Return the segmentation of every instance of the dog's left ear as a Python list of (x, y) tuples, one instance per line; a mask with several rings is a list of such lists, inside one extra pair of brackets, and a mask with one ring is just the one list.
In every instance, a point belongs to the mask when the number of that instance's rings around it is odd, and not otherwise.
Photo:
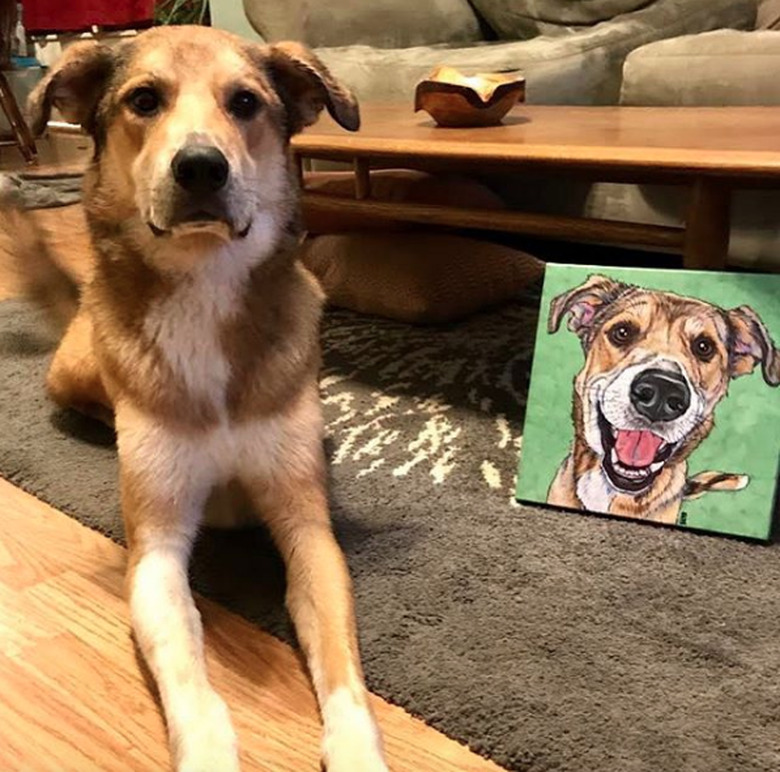
[(600, 309), (616, 300), (630, 286), (601, 275), (591, 275), (586, 282), (575, 288), (554, 298), (551, 304), (548, 320), (548, 333), (555, 333), (559, 329), (561, 321), (564, 315), (569, 314), (568, 329), (575, 333), (585, 342), (591, 329), (593, 320)]
[(780, 386), (780, 352), (775, 345), (766, 326), (758, 315), (748, 306), (744, 305), (728, 311), (726, 315), (730, 333), (729, 353), (731, 378), (751, 373), (760, 361), (764, 380), (771, 386)]
[(293, 42), (282, 42), (270, 46), (266, 52), (266, 65), (287, 111), (289, 134), (294, 135), (315, 122), (324, 106), (336, 122), (348, 131), (357, 131), (360, 126), (359, 108), (355, 97), (333, 77), (324, 64), (306, 46)]

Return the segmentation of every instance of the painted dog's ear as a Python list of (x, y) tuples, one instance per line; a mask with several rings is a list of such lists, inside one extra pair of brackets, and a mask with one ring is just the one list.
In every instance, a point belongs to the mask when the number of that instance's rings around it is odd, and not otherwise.
[(333, 77), (324, 64), (306, 46), (293, 42), (281, 42), (266, 48), (266, 66), (287, 110), (289, 135), (296, 134), (315, 122), (324, 106), (336, 122), (348, 131), (358, 131), (360, 124), (359, 108), (355, 97)]
[(749, 306), (743, 305), (726, 313), (730, 332), (729, 353), (731, 378), (751, 373), (760, 361), (764, 380), (771, 386), (780, 386), (780, 351), (775, 345), (766, 326), (758, 315)]
[(684, 499), (689, 500), (697, 499), (706, 493), (712, 491), (740, 491), (748, 486), (750, 479), (748, 475), (706, 471), (686, 480), (683, 492)]
[(548, 320), (548, 333), (554, 333), (558, 331), (563, 316), (569, 313), (568, 329), (577, 334), (582, 338), (586, 336), (592, 322), (598, 311), (618, 298), (630, 286), (601, 275), (591, 275), (586, 282), (554, 298), (551, 304)]
[(95, 111), (115, 64), (115, 53), (111, 48), (91, 41), (83, 41), (72, 44), (28, 97), (27, 110), (33, 135), (39, 136), (45, 128), (51, 114), (52, 107), (56, 107), (67, 122), (79, 124), (89, 133), (93, 133)]

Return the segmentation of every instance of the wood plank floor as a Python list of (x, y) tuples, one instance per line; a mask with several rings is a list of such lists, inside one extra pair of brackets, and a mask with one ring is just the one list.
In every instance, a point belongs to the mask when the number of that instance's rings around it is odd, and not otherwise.
[[(125, 550), (0, 478), (0, 769), (4, 772), (104, 772), (165, 769), (169, 766), (163, 722), (153, 692), (139, 665), (131, 637), (123, 594)], [(212, 681), (230, 707), (239, 737), (243, 769), (273, 772), (317, 771), (320, 728), (315, 701), (301, 661), (291, 648), (214, 603), (198, 599), (204, 622), (208, 665)], [(373, 703), (384, 734), (392, 772), (498, 772), (497, 767), (378, 697)], [(78, 223), (78, 212), (52, 209), (43, 219)], [(44, 151), (44, 160), (61, 165), (74, 159), (69, 152)], [(13, 150), (3, 149), (0, 160), (2, 170), (18, 166)], [(13, 288), (0, 272), (0, 298), (13, 294)]]

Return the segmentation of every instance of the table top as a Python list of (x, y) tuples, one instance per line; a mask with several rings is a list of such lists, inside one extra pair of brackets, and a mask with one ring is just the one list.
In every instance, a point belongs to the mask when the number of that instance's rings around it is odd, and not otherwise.
[(426, 112), (414, 113), (411, 106), (367, 103), (361, 106), (362, 126), (358, 133), (345, 132), (327, 116), (293, 140), (293, 151), (302, 156), (335, 160), (368, 159), (384, 164), (420, 161), (480, 162), (495, 168), (505, 165), (670, 173), (780, 180), (780, 107), (590, 107), (518, 105), (505, 119), (503, 124), (495, 127), (461, 129), (436, 127)]

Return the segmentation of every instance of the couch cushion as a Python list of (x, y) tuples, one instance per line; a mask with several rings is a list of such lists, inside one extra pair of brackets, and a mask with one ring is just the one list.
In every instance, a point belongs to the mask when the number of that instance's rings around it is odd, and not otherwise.
[(246, 14), (255, 29), (268, 41), (288, 39), (300, 40), (313, 47), (326, 47), (361, 44), (382, 48), (399, 48), (440, 43), (472, 42), (482, 38), (479, 21), (467, 0), (370, 0), (331, 0), (326, 3), (319, 0), (288, 0), (284, 2), (269, 2), (265, 0), (243, 0)]
[(684, 36), (647, 45), (631, 53), (626, 59), (621, 94), (621, 104), (632, 105), (710, 106), (729, 105), (780, 105), (780, 31), (754, 31), (718, 30), (705, 34)]
[(526, 39), (541, 34), (555, 34), (556, 30), (564, 31), (568, 28), (582, 27), (609, 20), (621, 14), (628, 13), (652, 4), (654, 0), (471, 0), (481, 15), (501, 39)]
[(527, 77), (527, 102), (541, 104), (615, 104), (619, 98), (622, 67), (625, 56), (636, 48), (659, 39), (723, 27), (752, 27), (755, 20), (755, 0), (659, 0), (649, 6), (614, 20), (586, 28), (574, 34), (549, 38), (540, 36), (528, 41), (507, 41), (487, 42), (466, 47), (421, 47), (406, 49), (380, 49), (364, 46), (318, 49), (318, 53), (336, 77), (351, 87), (360, 100), (397, 101), (412, 105), (415, 85), (435, 66), (444, 63), (455, 67), (467, 74), (521, 69)]

